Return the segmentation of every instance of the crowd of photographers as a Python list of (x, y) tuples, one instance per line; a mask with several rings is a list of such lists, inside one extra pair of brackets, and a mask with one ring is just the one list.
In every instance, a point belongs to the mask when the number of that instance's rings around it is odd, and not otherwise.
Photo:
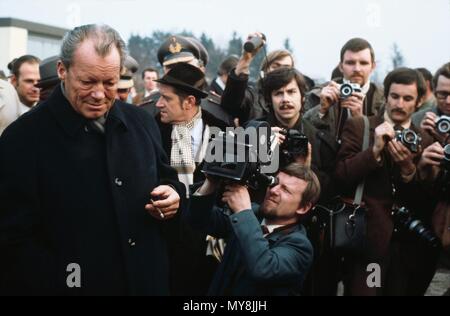
[[(65, 39), (61, 56), (45, 60), (24, 56), (13, 63), (12, 85), (0, 79), (0, 132), (7, 128), (0, 140), (0, 195), (3, 204), (0, 210), (0, 248), (4, 257), (0, 273), (0, 294), (62, 294), (75, 295), (122, 294), (177, 295), (337, 295), (339, 282), (343, 282), (345, 295), (425, 295), (443, 255), (448, 256), (450, 243), (450, 63), (444, 64), (433, 76), (423, 69), (398, 68), (388, 73), (381, 88), (370, 79), (376, 67), (374, 48), (362, 38), (351, 39), (341, 48), (339, 64), (330, 81), (320, 86), (296, 68), (292, 54), (284, 50), (273, 51), (265, 56), (257, 83), (249, 82), (250, 66), (257, 53), (262, 53), (266, 38), (262, 33), (250, 34), (240, 57), (232, 56), (224, 61), (210, 86), (206, 83), (205, 72), (208, 62), (208, 52), (198, 40), (181, 36), (171, 36), (159, 48), (158, 59), (165, 72), (162, 76), (152, 67), (141, 72), (146, 91), (133, 95), (133, 75), (140, 67), (130, 56), (126, 57), (114, 30), (105, 27), (85, 26), (72, 31)], [(80, 166), (91, 163), (93, 168), (74, 173), (59, 162), (53, 171), (46, 153), (34, 141), (30, 144), (37, 152), (31, 156), (30, 170), (14, 173), (26, 155), (22, 135), (32, 135), (41, 126), (38, 139), (64, 144), (55, 156)], [(66, 289), (63, 265), (70, 260), (93, 266), (98, 256), (119, 262), (106, 271), (116, 276), (106, 282), (106, 273), (87, 266), (81, 289)], [(84, 216), (92, 230), (97, 220), (112, 238), (103, 237), (94, 242), (96, 232), (84, 232), (82, 219), (69, 212), (70, 223), (57, 216), (55, 206), (65, 209), (71, 189), (91, 213)], [(228, 131), (233, 126), (267, 131), (264, 143), (252, 146)], [(213, 142), (243, 149), (245, 159), (241, 161), (227, 150), (215, 160), (208, 159)], [(60, 124), (63, 130), (81, 126), (96, 139), (55, 136)], [(20, 274), (30, 259), (42, 265), (41, 275), (32, 282)], [(159, 258), (152, 274), (141, 281), (136, 280), (150, 252)], [(91, 181), (99, 181), (105, 203), (95, 202), (101, 215), (89, 200)], [(264, 173), (265, 163), (249, 158), (262, 155), (277, 161), (278, 169)], [(61, 195), (57, 170), (75, 177), (68, 179), (72, 184)], [(113, 56), (116, 49), (121, 58), (116, 82), (105, 77), (115, 75)], [(131, 129), (133, 124), (145, 126), (125, 135), (113, 134), (114, 128)], [(73, 155), (74, 151), (87, 146), (96, 154)], [(102, 112), (91, 104), (102, 104), (104, 98), (111, 104)], [(143, 228), (157, 231), (157, 237), (144, 235)], [(24, 106), (33, 109), (9, 126), (23, 113)], [(12, 180), (17, 174), (24, 175), (23, 183)], [(150, 218), (138, 216), (140, 206)], [(152, 168), (146, 168), (144, 158), (152, 161)], [(100, 48), (109, 37), (112, 45)], [(50, 275), (49, 279), (39, 285), (39, 279)], [(114, 184), (111, 189), (101, 177)], [(66, 209), (77, 212), (75, 204)], [(95, 50), (88, 51), (91, 42)]]

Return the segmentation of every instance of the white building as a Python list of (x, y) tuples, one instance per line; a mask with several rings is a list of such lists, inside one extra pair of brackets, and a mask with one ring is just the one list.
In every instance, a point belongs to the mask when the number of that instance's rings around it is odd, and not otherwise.
[(69, 30), (61, 28), (32, 22), (11, 18), (0, 18), (0, 70), (3, 70), (8, 76), (7, 64), (15, 58), (19, 57), (26, 54), (34, 55), (42, 60), (46, 58), (60, 53), (60, 49), (61, 41), (64, 35)]

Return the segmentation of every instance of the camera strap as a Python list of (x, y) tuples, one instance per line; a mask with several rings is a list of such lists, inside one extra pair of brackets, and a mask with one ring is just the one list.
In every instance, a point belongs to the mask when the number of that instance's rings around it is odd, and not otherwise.
[[(369, 129), (370, 127), (368, 118), (364, 115), (363, 117), (364, 121), (364, 129), (363, 144), (362, 151), (368, 150), (369, 146), (370, 131)], [(354, 205), (358, 205), (357, 206), (361, 205), (364, 190), (365, 184), (365, 178), (358, 186), (355, 195), (354, 201)]]

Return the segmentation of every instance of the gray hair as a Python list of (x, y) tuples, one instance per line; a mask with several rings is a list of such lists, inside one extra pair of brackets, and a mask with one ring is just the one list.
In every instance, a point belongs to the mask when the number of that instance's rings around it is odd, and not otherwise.
[(95, 50), (99, 56), (104, 57), (108, 55), (113, 47), (116, 47), (119, 52), (121, 60), (121, 68), (127, 55), (125, 42), (122, 39), (118, 32), (109, 26), (105, 25), (90, 24), (77, 27), (65, 34), (62, 44), (60, 57), (62, 62), (67, 69), (69, 69), (73, 62), (73, 58), (76, 50), (85, 40), (90, 39), (94, 40)]

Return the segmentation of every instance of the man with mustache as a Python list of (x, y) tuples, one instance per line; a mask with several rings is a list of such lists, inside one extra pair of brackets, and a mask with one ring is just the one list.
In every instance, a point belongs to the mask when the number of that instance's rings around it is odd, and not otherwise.
[[(386, 109), (384, 117), (369, 116), (370, 144), (367, 150), (361, 151), (363, 145), (364, 121), (362, 117), (353, 117), (347, 121), (342, 134), (342, 144), (337, 158), (336, 177), (343, 197), (348, 198), (354, 197), (356, 188), (361, 181), (365, 180), (363, 203), (366, 210), (367, 224), (367, 243), (366, 252), (362, 258), (345, 256), (345, 271), (344, 282), (346, 295), (396, 295), (408, 294), (408, 287), (415, 287), (411, 278), (419, 278), (418, 274), (414, 276), (406, 274), (411, 271), (410, 267), (418, 262), (405, 260), (409, 254), (402, 245), (404, 241), (401, 237), (393, 236), (394, 224), (390, 213), (394, 204), (409, 207), (413, 210), (420, 205), (423, 195), (417, 180), (416, 171), (421, 149), (415, 154), (400, 141), (396, 140), (396, 130), (410, 129), (422, 137), (421, 147), (426, 148), (432, 141), (430, 137), (410, 121), (425, 92), (425, 83), (422, 76), (415, 70), (407, 68), (400, 68), (389, 73), (384, 82)], [(369, 273), (366, 269), (370, 263), (380, 264), (382, 277), (381, 288), (370, 288), (366, 282)]]
[(208, 178), (192, 197), (188, 215), (188, 219), (192, 226), (217, 238), (225, 238), (227, 242), (223, 259), (216, 273), (208, 294), (216, 296), (280, 296), (297, 295), (302, 292), (302, 285), (312, 264), (313, 250), (302, 223), (304, 219), (318, 200), (320, 193), (320, 185), (316, 176), (310, 169), (298, 164), (291, 164), (277, 173), (278, 183), (268, 189), (261, 207), (251, 202), (248, 190), (245, 186), (234, 184), (227, 185), (221, 200), (229, 206), (229, 212), (215, 206), (219, 183)]
[(269, 110), (268, 114), (259, 119), (268, 122), (278, 137), (280, 145), (287, 139), (283, 132), (291, 129), (295, 129), (308, 138), (309, 144), (306, 157), (299, 156), (296, 161), (311, 166), (318, 176), (321, 184), (322, 190), (321, 200), (331, 196), (333, 191), (331, 185), (331, 179), (329, 175), (334, 171), (334, 162), (333, 155), (335, 150), (334, 146), (335, 142), (324, 134), (319, 131), (309, 122), (303, 118), (303, 113), (304, 97), (307, 89), (305, 79), (297, 69), (283, 67), (274, 70), (267, 74), (263, 82), (264, 89), (262, 91), (266, 104)]
[[(347, 119), (351, 117), (372, 116), (380, 114), (384, 103), (382, 90), (369, 80), (376, 67), (375, 56), (374, 50), (369, 42), (360, 38), (353, 38), (346, 43), (341, 50), (339, 68), (343, 74), (343, 78), (338, 78), (324, 86), (313, 89), (308, 95), (306, 99), (305, 109), (308, 111), (305, 116), (306, 119), (312, 122), (315, 127), (328, 133), (339, 141), (342, 129)], [(349, 97), (345, 99), (341, 99), (340, 86), (344, 83), (351, 83), (358, 84), (361, 88), (362, 92), (355, 92)]]
[[(280, 68), (294, 68), (295, 65), (293, 56), (288, 50), (277, 50), (270, 52), (261, 64), (261, 70), (262, 76), (255, 85), (249, 84), (250, 66), (256, 56), (264, 46), (262, 45), (251, 52), (243, 51), (236, 68), (230, 71), (226, 86), (222, 96), (221, 106), (234, 118), (238, 119), (241, 126), (250, 120), (259, 119), (267, 116), (270, 112), (270, 106), (265, 102), (263, 80), (270, 72)], [(255, 33), (249, 35), (247, 40), (251, 40), (259, 37), (262, 44), (265, 40), (263, 34), (259, 33)]]
[(173, 218), (182, 204), (185, 191), (162, 148), (158, 127), (154, 119), (143, 110), (115, 99), (121, 69), (125, 59), (125, 44), (117, 32), (107, 25), (84, 25), (74, 29), (65, 35), (57, 68), (61, 83), (47, 100), (9, 126), (0, 138), (0, 251), (2, 255), (0, 262), (0, 295), (169, 295), (168, 255), (162, 222)]

